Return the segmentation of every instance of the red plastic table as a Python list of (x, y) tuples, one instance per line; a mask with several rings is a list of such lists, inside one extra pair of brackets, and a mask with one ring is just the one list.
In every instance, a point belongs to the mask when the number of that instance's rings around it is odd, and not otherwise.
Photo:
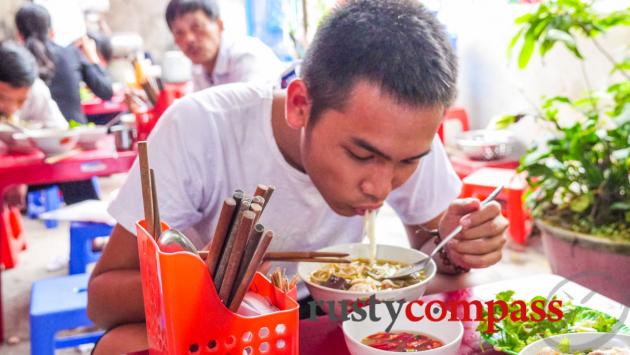
[[(94, 176), (105, 176), (128, 171), (137, 155), (135, 151), (115, 152), (112, 140), (107, 140), (98, 149), (80, 152), (79, 154), (53, 164), (44, 163), (44, 154), (40, 152), (28, 154), (14, 154), (0, 155), (0, 202), (3, 201), (4, 192), (8, 187), (18, 184), (41, 184), (82, 180), (88, 179)], [(0, 345), (4, 340), (1, 281), (0, 273)], [(8, 238), (2, 231), (4, 230), (3, 221), (0, 217), (0, 238)], [(0, 203), (0, 210), (3, 204)]]
[(92, 116), (106, 114), (110, 114), (122, 112), (127, 111), (127, 106), (125, 102), (124, 93), (122, 92), (118, 92), (109, 100), (103, 100), (97, 97), (92, 98), (81, 103), (83, 113), (87, 116)]
[[(475, 300), (487, 301), (495, 298), (496, 293), (507, 290), (516, 290), (515, 299), (523, 299), (527, 301), (538, 294), (547, 297), (554, 294), (565, 300), (572, 299), (574, 303), (580, 303), (588, 307), (602, 311), (623, 320), (626, 325), (630, 325), (627, 307), (594, 292), (574, 282), (569, 281), (557, 275), (543, 274), (533, 276), (497, 282), (459, 290), (426, 296), (422, 298), (425, 302), (437, 299), (442, 301)], [(300, 355), (306, 355), (348, 355), (343, 333), (338, 323), (329, 321), (325, 315), (315, 320), (300, 320)], [(486, 344), (483, 352), (480, 345), (481, 341), (476, 329), (477, 322), (464, 322), (465, 330), (461, 346), (457, 355), (502, 354)]]

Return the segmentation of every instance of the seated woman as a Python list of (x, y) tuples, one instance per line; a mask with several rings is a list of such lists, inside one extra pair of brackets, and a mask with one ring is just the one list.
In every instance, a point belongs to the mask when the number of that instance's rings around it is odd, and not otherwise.
[[(66, 119), (84, 123), (88, 122), (81, 109), (80, 88), (81, 81), (85, 82), (95, 95), (105, 100), (111, 99), (113, 93), (112, 84), (105, 70), (101, 67), (99, 58), (94, 41), (86, 36), (73, 45), (62, 47), (52, 42), (51, 18), (47, 10), (42, 6), (35, 4), (25, 4), (17, 13), (15, 19), (19, 35), (38, 62), (40, 78), (46, 82), (50, 88), (53, 97)], [(70, 204), (89, 199), (99, 199), (91, 180), (59, 184), (66, 203)]]

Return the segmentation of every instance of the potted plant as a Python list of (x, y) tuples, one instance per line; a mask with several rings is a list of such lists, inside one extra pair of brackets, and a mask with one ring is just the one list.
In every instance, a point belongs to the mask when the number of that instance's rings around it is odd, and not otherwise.
[[(527, 174), (529, 190), (525, 196), (525, 202), (542, 234), (544, 249), (554, 273), (564, 276), (630, 306), (630, 160), (630, 61), (628, 57), (618, 61), (599, 44), (598, 37), (614, 27), (630, 25), (630, 7), (607, 13), (600, 13), (594, 10), (592, 2), (584, 0), (548, 0), (539, 4), (534, 11), (518, 18), (516, 22), (521, 27), (509, 46), (510, 51), (518, 47), (518, 64), (520, 68), (526, 68), (536, 48), (543, 58), (556, 44), (563, 44), (578, 60), (583, 61), (584, 57), (576, 42), (578, 36), (586, 37), (611, 62), (613, 76), (622, 79), (598, 92), (591, 89), (583, 98), (573, 99), (560, 95), (545, 99), (533, 116), (554, 135), (544, 144), (530, 148), (522, 159), (518, 170)], [(524, 116), (519, 114), (504, 116), (497, 124), (503, 128)], [(569, 114), (572, 118), (568, 124), (562, 116)]]

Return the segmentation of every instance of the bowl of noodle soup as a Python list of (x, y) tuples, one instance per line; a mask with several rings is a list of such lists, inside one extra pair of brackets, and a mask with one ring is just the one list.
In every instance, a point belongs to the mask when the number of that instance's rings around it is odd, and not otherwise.
[(418, 299), (424, 294), (427, 285), (436, 274), (436, 263), (431, 259), (423, 272), (407, 279), (394, 281), (390, 280), (379, 280), (379, 276), (391, 275), (397, 270), (427, 257), (425, 253), (412, 249), (389, 245), (376, 244), (375, 263), (370, 263), (370, 245), (359, 243), (337, 245), (317, 250), (323, 252), (339, 252), (348, 253), (349, 257), (353, 262), (349, 264), (299, 263), (297, 273), (306, 285), (312, 297), (325, 312), (330, 313), (330, 307), (334, 305), (334, 313), (338, 318), (341, 314), (342, 301), (346, 301), (345, 305), (351, 310), (353, 302), (369, 299), (373, 294), (377, 300), (399, 300), (410, 301)]

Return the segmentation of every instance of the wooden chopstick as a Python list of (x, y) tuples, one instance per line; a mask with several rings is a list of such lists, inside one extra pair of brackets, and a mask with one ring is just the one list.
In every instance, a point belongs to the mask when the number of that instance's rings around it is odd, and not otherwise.
[(241, 219), (234, 240), (233, 247), (228, 259), (228, 263), (226, 269), (219, 291), (219, 297), (226, 305), (229, 304), (229, 299), (239, 268), (248, 239), (256, 217), (255, 213), (251, 211), (243, 211)]
[(228, 308), (233, 312), (237, 311), (246, 293), (257, 270), (263, 259), (263, 257), (273, 237), (273, 232), (269, 230), (263, 234), (263, 236), (247, 268), (242, 281), (238, 287), (233, 298), (231, 300)]
[[(344, 259), (350, 254), (344, 253), (322, 252), (269, 252), (264, 255), (264, 261), (285, 261), (294, 262), (303, 261), (308, 262), (349, 263), (353, 261), (349, 259)], [(249, 259), (249, 256), (253, 255), (253, 252), (247, 252), (251, 244), (248, 243), (243, 257), (245, 260)], [(202, 259), (206, 260), (209, 254), (209, 251), (200, 251), (199, 255)], [(257, 224), (255, 229), (251, 230), (253, 235), (256, 230), (258, 228), (262, 228), (262, 224)], [(254, 239), (249, 239), (255, 244)], [(254, 249), (253, 245), (251, 248)]]
[(258, 184), (260, 185), (257, 185), (254, 195), (255, 196), (259, 196), (264, 198), (269, 188), (268, 186), (262, 184)]
[(263, 261), (273, 261), (296, 262), (304, 262), (325, 263), (350, 263), (353, 261), (349, 259), (337, 258), (269, 258), (265, 257)]
[(260, 242), (262, 235), (264, 231), (264, 226), (258, 222), (251, 231), (247, 244), (244, 251), (241, 264), (238, 271), (237, 276), (231, 293), (230, 300), (234, 297), (238, 289), (239, 285), (243, 282), (243, 278), (245, 277), (245, 273), (249, 264), (248, 263), (252, 258)]
[(272, 195), (275, 190), (275, 186), (271, 185), (269, 185), (267, 190), (264, 196), (265, 202), (263, 206), (263, 210), (265, 209)]
[(150, 168), (149, 170), (150, 174), (151, 190), (151, 198), (153, 209), (153, 213), (154, 229), (153, 234), (156, 241), (161, 236), (162, 232), (161, 219), (160, 219), (158, 199), (157, 194), (157, 190), (154, 170)]
[(261, 215), (263, 210), (261, 205), (257, 203), (253, 203), (253, 201), (250, 205), (249, 210), (255, 213), (255, 216), (254, 223), (257, 223)]
[(243, 212), (247, 210), (249, 207), (246, 197), (242, 190), (236, 190), (233, 197), (237, 202), (238, 204), (235, 215), (230, 228), (227, 234), (224, 247), (220, 256), (219, 261), (214, 278), (215, 285), (218, 289), (222, 283), (228, 263), (229, 257), (231, 254), (234, 242), (234, 237), (238, 228)]
[(348, 253), (334, 252), (296, 252), (290, 251), (292, 252), (269, 252), (265, 255), (265, 259), (271, 260), (276, 259), (306, 258), (330, 257), (335, 258), (342, 258), (350, 256)]
[[(154, 222), (151, 182), (149, 168), (147, 141), (142, 141), (138, 143), (139, 168), (141, 177), (142, 196), (145, 216), (146, 229), (149, 233), (153, 234), (155, 230), (154, 227)], [(157, 241), (157, 238), (154, 234), (153, 236)]]
[(218, 263), (220, 257), (225, 244), (225, 240), (235, 214), (237, 203), (234, 198), (231, 197), (224, 200), (223, 206), (221, 210), (219, 220), (212, 240), (207, 250), (209, 255), (206, 259), (206, 264), (212, 278), (214, 276)]

